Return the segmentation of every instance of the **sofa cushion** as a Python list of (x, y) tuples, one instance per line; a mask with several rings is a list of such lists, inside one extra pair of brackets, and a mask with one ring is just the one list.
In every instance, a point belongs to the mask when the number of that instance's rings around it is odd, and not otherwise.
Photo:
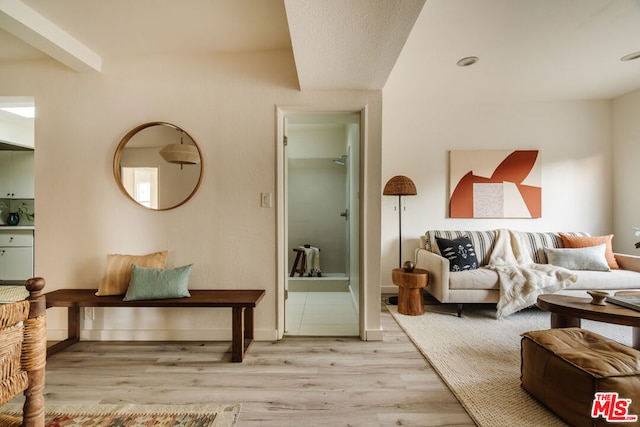
[(561, 237), (557, 233), (549, 232), (522, 232), (518, 231), (517, 233), (522, 236), (521, 241), (525, 242), (530, 255), (535, 263), (546, 264), (547, 262), (546, 254), (544, 252), (544, 248), (563, 248)]
[(573, 236), (562, 233), (559, 234), (563, 242), (563, 246), (567, 248), (579, 248), (590, 247), (602, 244), (606, 245), (605, 257), (606, 257), (608, 264), (611, 269), (617, 269), (619, 268), (612, 249), (612, 240), (613, 236), (612, 234), (604, 236)]
[(549, 264), (573, 270), (582, 270), (611, 271), (605, 257), (606, 244), (582, 248), (544, 248)]
[[(421, 238), (421, 244), (426, 250), (442, 256), (436, 241), (436, 237), (446, 238), (451, 240), (465, 235), (469, 237), (475, 249), (477, 259), (481, 267), (489, 264), (490, 257), (494, 246), (497, 233), (497, 230), (475, 231), (453, 230), (429, 230)], [(588, 237), (590, 233), (582, 232), (564, 232), (560, 233), (550, 232), (527, 232), (515, 231), (522, 236), (522, 241), (526, 242), (528, 251), (535, 263), (546, 264), (547, 260), (546, 256), (544, 252), (544, 248), (562, 248), (564, 245), (560, 234), (579, 237)]]
[(473, 270), (478, 268), (478, 262), (473, 244), (468, 236), (464, 236), (451, 240), (446, 238), (436, 237), (436, 241), (439, 249), (443, 257), (449, 259), (450, 271), (458, 271)]
[(548, 263), (546, 255), (544, 251), (545, 248), (563, 248), (564, 246), (560, 233), (571, 236), (587, 236), (590, 234), (582, 232), (565, 232), (561, 233), (547, 232), (526, 232), (516, 231), (522, 237), (521, 241), (525, 242), (530, 255), (534, 262), (540, 264), (544, 264)]
[[(636, 289), (640, 288), (640, 273), (629, 270), (619, 269), (607, 272), (597, 271), (577, 271), (578, 280), (574, 283), (570, 283), (565, 289), (568, 290), (600, 290), (605, 291), (625, 289)], [(585, 298), (588, 297), (585, 292)]]
[(436, 241), (436, 237), (445, 238), (451, 240), (465, 236), (469, 237), (475, 250), (477, 260), (480, 266), (487, 265), (492, 250), (495, 242), (496, 234), (495, 230), (481, 231), (444, 230), (430, 230), (425, 233), (424, 240), (424, 247), (429, 251), (438, 255), (442, 255), (439, 249)]
[(459, 272), (449, 275), (449, 289), (462, 290), (500, 290), (499, 277), (496, 271), (485, 267), (478, 268), (480, 269)]
[[(599, 271), (575, 271), (579, 279), (575, 282), (569, 283), (565, 290), (570, 291), (585, 291), (584, 298), (588, 297), (586, 290), (600, 290), (605, 291), (625, 289), (639, 289), (639, 272), (620, 269), (607, 272)], [(500, 290), (499, 279), (496, 271), (484, 267), (474, 270), (459, 272), (449, 275), (449, 289), (462, 290)]]
[[(607, 272), (599, 271), (576, 271), (578, 280), (569, 284), (564, 291), (585, 291), (584, 298), (588, 297), (586, 290), (598, 290), (607, 291), (625, 289), (639, 289), (639, 272), (630, 271), (621, 269)], [(482, 266), (481, 268), (474, 270), (458, 272), (449, 275), (449, 281), (448, 288), (454, 290), (500, 290), (498, 272)]]

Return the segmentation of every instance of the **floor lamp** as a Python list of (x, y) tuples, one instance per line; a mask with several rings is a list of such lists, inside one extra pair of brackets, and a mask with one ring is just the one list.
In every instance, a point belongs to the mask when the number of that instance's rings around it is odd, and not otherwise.
[(398, 268), (402, 268), (402, 215), (401, 198), (402, 196), (417, 195), (416, 187), (412, 180), (406, 176), (398, 175), (390, 179), (386, 184), (383, 191), (383, 195), (391, 195), (398, 196), (399, 227), (399, 263)]

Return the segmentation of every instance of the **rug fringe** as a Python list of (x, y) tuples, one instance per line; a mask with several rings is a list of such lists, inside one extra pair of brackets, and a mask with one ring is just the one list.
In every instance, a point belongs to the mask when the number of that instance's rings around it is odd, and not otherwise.
[[(109, 414), (126, 415), (130, 414), (151, 415), (169, 415), (173, 414), (188, 415), (199, 415), (215, 413), (216, 418), (212, 427), (231, 427), (236, 425), (240, 411), (241, 405), (237, 403), (209, 404), (143, 404), (122, 403), (118, 404), (66, 404), (46, 405), (45, 410), (47, 416), (66, 414), (87, 415), (91, 414), (96, 415), (105, 415)], [(0, 413), (4, 413), (19, 416), (22, 412), (22, 404), (14, 403), (8, 403), (0, 408)]]

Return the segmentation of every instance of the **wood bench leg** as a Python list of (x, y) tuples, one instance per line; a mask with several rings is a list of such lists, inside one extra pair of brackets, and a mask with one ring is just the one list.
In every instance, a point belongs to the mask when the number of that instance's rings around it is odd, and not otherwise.
[[(299, 277), (303, 277), (305, 272), (306, 266), (306, 252), (302, 249), (296, 248), (292, 250), (297, 253), (290, 273), (290, 277), (294, 277), (296, 272), (299, 272)], [(298, 267), (299, 261), (301, 261), (301, 265), (299, 269)]]
[(47, 348), (47, 357), (48, 357), (76, 343), (80, 340), (80, 307), (68, 307), (68, 337), (64, 340), (57, 343)]
[(254, 324), (253, 307), (232, 307), (232, 317), (233, 315), (232, 326), (232, 362), (242, 362), (245, 354), (254, 339)]
[(302, 252), (296, 252), (296, 256), (290, 273), (290, 277), (294, 277), (296, 271), (298, 271), (298, 269), (297, 267), (301, 257)]
[(80, 334), (80, 307), (68, 307), (68, 338), (76, 339), (74, 340), (79, 342)]
[(247, 349), (249, 344), (253, 341), (254, 337), (254, 326), (253, 311), (253, 307), (247, 307), (244, 311), (244, 328), (245, 348), (245, 352)]
[(245, 336), (244, 313), (245, 309), (242, 307), (232, 307), (232, 362), (242, 362), (245, 348), (244, 340)]

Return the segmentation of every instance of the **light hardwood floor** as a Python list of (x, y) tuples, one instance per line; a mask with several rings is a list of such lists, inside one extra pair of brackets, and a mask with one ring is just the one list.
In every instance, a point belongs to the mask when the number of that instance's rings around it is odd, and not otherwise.
[(383, 306), (382, 313), (384, 340), (380, 342), (363, 342), (356, 338), (304, 337), (290, 337), (278, 342), (254, 342), (243, 363), (230, 363), (229, 343), (146, 343), (82, 342), (47, 359), (46, 404), (172, 403), (239, 402), (242, 406), (238, 422), (238, 427), (329, 426), (474, 426), (473, 421)]

